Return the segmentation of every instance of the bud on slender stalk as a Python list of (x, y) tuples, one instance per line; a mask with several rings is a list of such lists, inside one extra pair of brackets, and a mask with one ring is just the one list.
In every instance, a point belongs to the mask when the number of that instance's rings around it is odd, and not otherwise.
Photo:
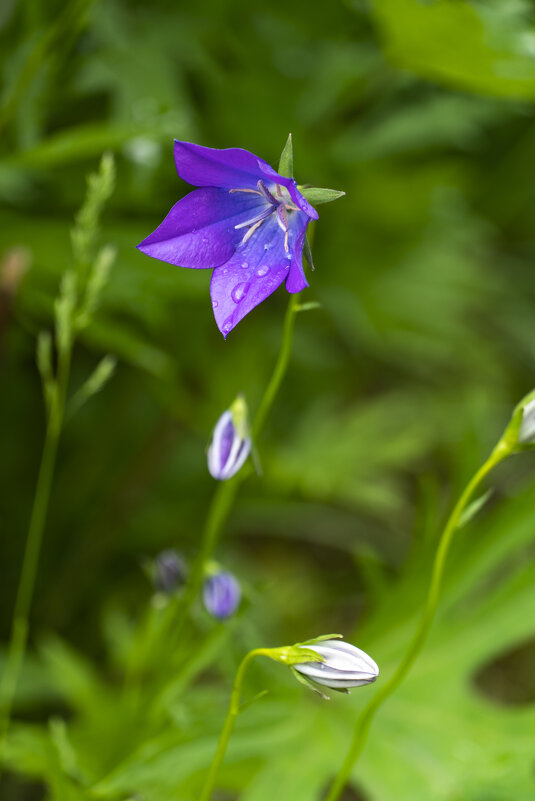
[(337, 691), (348, 692), (350, 688), (357, 687), (372, 683), (376, 680), (379, 674), (379, 669), (376, 663), (365, 652), (349, 643), (336, 639), (326, 639), (302, 645), (308, 650), (316, 652), (324, 661), (306, 662), (293, 664), (293, 671), (313, 689), (319, 691), (318, 685), (324, 686)]
[(153, 565), (152, 579), (154, 587), (156, 591), (166, 595), (171, 595), (183, 587), (185, 583), (187, 575), (186, 565), (182, 557), (175, 550), (169, 549), (161, 552), (156, 558)]
[(243, 397), (239, 395), (230, 408), (221, 415), (215, 427), (210, 445), (208, 449), (208, 468), (211, 475), (218, 480), (228, 480), (238, 472), (246, 460), (251, 450), (251, 440), (249, 432), (247, 407)]
[(220, 620), (224, 620), (232, 616), (239, 606), (241, 599), (241, 589), (237, 580), (234, 575), (227, 571), (220, 571), (206, 577), (203, 588), (203, 601), (206, 609), (212, 616)]

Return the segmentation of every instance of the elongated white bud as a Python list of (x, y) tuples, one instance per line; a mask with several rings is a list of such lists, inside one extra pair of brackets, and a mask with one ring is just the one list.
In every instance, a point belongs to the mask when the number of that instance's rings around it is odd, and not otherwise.
[(293, 665), (294, 670), (313, 683), (325, 686), (335, 690), (346, 691), (350, 688), (369, 684), (375, 681), (379, 674), (379, 668), (370, 656), (360, 649), (342, 640), (333, 639), (321, 641), (316, 644), (306, 644), (306, 649), (317, 653), (325, 660), (321, 662), (305, 662)]

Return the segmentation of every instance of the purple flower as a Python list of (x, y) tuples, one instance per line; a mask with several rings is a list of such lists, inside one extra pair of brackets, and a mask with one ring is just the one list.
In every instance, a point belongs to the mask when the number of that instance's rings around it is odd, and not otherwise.
[(175, 140), (174, 152), (177, 171), (182, 179), (198, 188), (176, 203), (159, 227), (138, 246), (146, 255), (186, 268), (214, 268), (210, 291), (215, 318), (219, 329), (225, 338), (242, 318), (277, 289), (285, 279), (287, 292), (296, 293), (308, 286), (302, 266), (302, 255), (308, 223), (319, 215), (298, 189), (295, 180), (278, 174), (264, 161), (248, 151), (238, 148), (214, 149)]
[(248, 416), (246, 403), (242, 396), (238, 396), (229, 409), (223, 413), (216, 424), (208, 450), (208, 468), (211, 475), (218, 480), (228, 480), (240, 470), (249, 455), (252, 443), (249, 434)]
[(229, 572), (221, 571), (210, 576), (205, 580), (203, 590), (203, 601), (206, 609), (212, 616), (220, 620), (223, 620), (231, 616), (238, 608), (241, 598), (241, 591), (240, 586), (236, 578)]

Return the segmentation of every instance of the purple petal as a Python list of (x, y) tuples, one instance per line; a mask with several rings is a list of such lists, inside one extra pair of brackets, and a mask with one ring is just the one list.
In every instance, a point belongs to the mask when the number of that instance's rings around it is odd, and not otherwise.
[(239, 148), (219, 149), (205, 147), (191, 143), (175, 140), (174, 149), (175, 164), (179, 176), (188, 183), (198, 187), (245, 188), (256, 189), (258, 180), (263, 180), (286, 187), (294, 203), (312, 219), (318, 219), (318, 214), (298, 190), (295, 180), (281, 176), (265, 161), (247, 150)]
[(214, 186), (228, 189), (232, 188), (249, 187), (256, 190), (257, 181), (268, 175), (278, 176), (267, 163), (249, 151), (240, 148), (218, 149), (205, 147), (191, 143), (175, 140), (174, 150), (175, 162), (178, 174), (185, 181), (196, 186)]
[(297, 293), (309, 286), (304, 273), (303, 264), (303, 249), (309, 218), (303, 215), (299, 215), (297, 221), (293, 227), (295, 238), (295, 242), (290, 271), (287, 279), (285, 285), (287, 291), (292, 294)]
[(210, 268), (220, 265), (230, 258), (243, 236), (243, 231), (234, 227), (238, 223), (254, 214), (265, 206), (265, 200), (258, 195), (246, 193), (233, 193), (212, 187), (203, 187), (192, 192), (175, 204), (162, 223), (137, 247), (145, 254), (177, 266), (193, 268)]
[(275, 291), (287, 277), (290, 292), (295, 292), (307, 286), (302, 269), (302, 251), (305, 233), (309, 218), (302, 213), (292, 212), (290, 216), (289, 245), (289, 253), (285, 251), (284, 245), (285, 235), (277, 223), (275, 214), (261, 224), (259, 228), (247, 242), (240, 246), (229, 260), (215, 269), (212, 276), (210, 289), (214, 314), (218, 327), (225, 338), (243, 317)]

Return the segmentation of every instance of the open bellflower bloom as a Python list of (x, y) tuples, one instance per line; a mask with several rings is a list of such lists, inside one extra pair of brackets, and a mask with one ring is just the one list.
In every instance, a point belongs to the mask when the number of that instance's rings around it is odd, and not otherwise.
[(238, 396), (229, 409), (223, 413), (216, 424), (208, 450), (208, 468), (211, 475), (218, 480), (228, 480), (238, 472), (246, 460), (251, 450), (252, 443), (249, 431), (247, 407), (243, 396)]
[(351, 644), (338, 639), (328, 639), (312, 644), (304, 644), (307, 650), (311, 650), (322, 656), (324, 661), (319, 662), (305, 662), (293, 665), (293, 669), (314, 689), (318, 689), (316, 685), (324, 686), (337, 691), (347, 692), (350, 688), (369, 684), (375, 681), (379, 674), (379, 669), (376, 663), (363, 651)]
[(240, 586), (236, 578), (229, 572), (225, 571), (221, 571), (209, 576), (205, 579), (203, 590), (203, 599), (204, 605), (208, 612), (214, 617), (220, 620), (224, 620), (231, 616), (238, 608), (241, 598), (241, 591)]
[(296, 293), (308, 286), (303, 270), (302, 257), (307, 227), (310, 221), (318, 219), (318, 214), (299, 190), (295, 180), (278, 174), (269, 164), (249, 151), (240, 148), (214, 149), (175, 140), (174, 153), (177, 172), (180, 177), (197, 188), (175, 204), (162, 223), (138, 247), (145, 254), (177, 266), (198, 269), (213, 269), (210, 291), (215, 319), (219, 329), (225, 338), (241, 319), (276, 290), (284, 280), (288, 293)]

